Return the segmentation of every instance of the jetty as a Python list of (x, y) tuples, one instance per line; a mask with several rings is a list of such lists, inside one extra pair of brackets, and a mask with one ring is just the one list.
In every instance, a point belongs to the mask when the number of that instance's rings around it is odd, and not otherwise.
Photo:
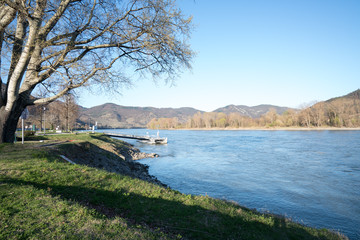
[(145, 136), (141, 136), (125, 134), (116, 133), (112, 133), (104, 132), (105, 135), (112, 137), (123, 138), (130, 139), (134, 139), (145, 143), (152, 144), (167, 144), (167, 138), (163, 138), (159, 137), (159, 132), (156, 137), (147, 135)]

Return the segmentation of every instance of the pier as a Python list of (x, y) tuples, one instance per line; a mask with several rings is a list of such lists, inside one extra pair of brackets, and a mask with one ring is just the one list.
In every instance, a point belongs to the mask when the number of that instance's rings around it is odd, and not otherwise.
[(141, 136), (131, 135), (125, 134), (111, 133), (104, 132), (104, 134), (111, 137), (115, 137), (122, 138), (139, 140), (140, 141), (151, 144), (167, 144), (167, 138), (163, 138), (159, 137), (159, 133), (156, 137), (148, 136)]

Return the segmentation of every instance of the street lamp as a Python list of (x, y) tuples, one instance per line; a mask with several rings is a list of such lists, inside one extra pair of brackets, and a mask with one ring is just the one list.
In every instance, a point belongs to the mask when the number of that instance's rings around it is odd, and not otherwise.
[(46, 107), (43, 107), (44, 115), (44, 136), (46, 133), (46, 127), (45, 122), (46, 124), (45, 119), (45, 113)]

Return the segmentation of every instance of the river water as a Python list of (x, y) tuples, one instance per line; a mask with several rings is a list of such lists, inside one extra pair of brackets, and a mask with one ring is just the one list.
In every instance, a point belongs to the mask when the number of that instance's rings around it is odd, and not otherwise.
[[(313, 227), (333, 229), (345, 234), (351, 239), (360, 239), (360, 131), (202, 131), (181, 130), (177, 131), (160, 131), (160, 135), (168, 138), (168, 145), (150, 145), (130, 140), (126, 140), (144, 152), (154, 152), (159, 154), (160, 158), (140, 160), (149, 166), (149, 172), (161, 181), (172, 188), (188, 194), (208, 195), (212, 197), (231, 200), (249, 208), (254, 208), (262, 212), (269, 212), (283, 215), (293, 220)], [(116, 132), (140, 135), (155, 135), (157, 131), (142, 129), (130, 129), (126, 130), (110, 130)]]

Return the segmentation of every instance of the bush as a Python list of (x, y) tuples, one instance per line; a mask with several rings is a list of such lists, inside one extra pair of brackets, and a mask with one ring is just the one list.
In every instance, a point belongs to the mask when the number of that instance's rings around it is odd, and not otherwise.
[(35, 135), (35, 131), (24, 131), (24, 136), (25, 138), (30, 136), (34, 136)]

